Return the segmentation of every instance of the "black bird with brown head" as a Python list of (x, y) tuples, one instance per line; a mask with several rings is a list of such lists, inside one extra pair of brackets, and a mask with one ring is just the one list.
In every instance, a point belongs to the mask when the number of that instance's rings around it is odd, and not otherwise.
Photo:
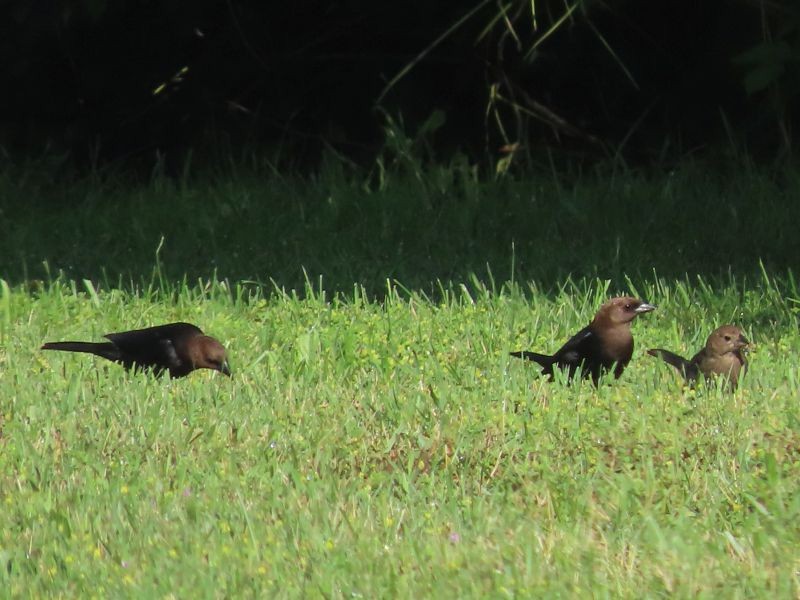
[(172, 378), (182, 377), (198, 369), (211, 369), (230, 376), (231, 372), (228, 364), (226, 350), (218, 340), (205, 334), (196, 325), (180, 322), (136, 330), (107, 334), (108, 342), (95, 343), (91, 342), (49, 342), (42, 345), (42, 350), (51, 350), (90, 353), (121, 364), (128, 370), (149, 370), (158, 375), (168, 371)]
[(536, 362), (542, 367), (542, 373), (553, 379), (555, 368), (567, 371), (567, 377), (570, 381), (579, 371), (584, 378), (591, 377), (596, 386), (602, 374), (613, 368), (615, 378), (619, 378), (631, 359), (633, 353), (634, 343), (630, 325), (639, 315), (653, 311), (656, 307), (636, 298), (625, 296), (610, 299), (602, 305), (589, 325), (573, 336), (552, 356), (529, 351), (514, 351), (510, 355)]

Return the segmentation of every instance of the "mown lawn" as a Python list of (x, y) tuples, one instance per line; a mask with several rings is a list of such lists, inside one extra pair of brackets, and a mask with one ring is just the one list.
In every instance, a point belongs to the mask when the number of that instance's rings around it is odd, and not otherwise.
[[(509, 233), (499, 226), (494, 238), (480, 225), (466, 259), (479, 275), (436, 281), (447, 265), (458, 265), (459, 237), (475, 224), (456, 224), (438, 240), (419, 214), (419, 236), (404, 233), (415, 253), (368, 260), (369, 241), (356, 243), (377, 221), (354, 221), (340, 248), (325, 236), (306, 285), (291, 285), (289, 271), (302, 271), (301, 245), (272, 257), (243, 252), (257, 240), (255, 221), (243, 219), (236, 262), (187, 224), (182, 238), (164, 212), (150, 220), (123, 203), (117, 212), (93, 198), (63, 211), (65, 229), (34, 239), (56, 217), (14, 208), (16, 255), (4, 255), (0, 313), (0, 588), (11, 597), (454, 597), (796, 597), (800, 592), (800, 423), (798, 419), (798, 290), (787, 264), (794, 260), (787, 218), (765, 208), (780, 201), (764, 190), (755, 209), (743, 197), (713, 196), (702, 207), (729, 200), (739, 210), (735, 229), (712, 234), (713, 249), (703, 253), (705, 219), (681, 212), (686, 228), (674, 228), (673, 252), (647, 272), (647, 237), (666, 250), (667, 241), (640, 228), (676, 200), (667, 191), (640, 220), (628, 211), (635, 198), (622, 199), (626, 223), (617, 230), (591, 212), (592, 196), (581, 197), (599, 238), (576, 242), (609, 254), (557, 252), (526, 243), (506, 246), (507, 261), (494, 264)], [(230, 379), (204, 371), (176, 381), (126, 373), (115, 365), (89, 356), (39, 352), (43, 341), (99, 338), (104, 333), (178, 320), (192, 321), (227, 345), (235, 375)], [(634, 324), (635, 356), (621, 380), (595, 387), (543, 382), (534, 366), (507, 356), (514, 349), (552, 350), (589, 320), (602, 299), (620, 292), (639, 294), (660, 307)], [(750, 372), (734, 395), (721, 388), (683, 389), (670, 368), (643, 353), (653, 345), (692, 354), (713, 328), (728, 321), (741, 325), (751, 341)], [(550, 223), (527, 215), (532, 231), (548, 230), (562, 242), (568, 217), (549, 207)], [(197, 275), (201, 267), (187, 258), (186, 279), (180, 276), (181, 257), (192, 257), (193, 243), (201, 254), (217, 256), (217, 274)], [(68, 228), (98, 235), (94, 248), (84, 236), (66, 246)], [(122, 249), (107, 226), (128, 218)], [(153, 231), (175, 252), (156, 261)], [(419, 253), (436, 243), (442, 252), (428, 264)], [(738, 244), (744, 251), (726, 263), (718, 258)], [(387, 263), (408, 276), (387, 282)], [(613, 257), (639, 256), (630, 270)], [(698, 259), (686, 265), (684, 256), (696, 243)], [(193, 195), (175, 191), (178, 206)], [(264, 247), (280, 248), (280, 241), (270, 237)], [(373, 265), (363, 279), (358, 265)], [(273, 218), (290, 224), (286, 212)]]

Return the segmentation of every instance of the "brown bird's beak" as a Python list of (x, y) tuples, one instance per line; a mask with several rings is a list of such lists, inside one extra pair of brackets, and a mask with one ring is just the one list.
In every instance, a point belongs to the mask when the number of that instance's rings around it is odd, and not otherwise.
[(226, 359), (221, 365), (219, 369), (220, 372), (225, 375), (229, 377), (231, 377), (231, 372), (228, 361)]
[(743, 348), (748, 346), (750, 342), (742, 335), (740, 335), (737, 341), (737, 345), (739, 348)]
[(634, 311), (635, 313), (640, 314), (650, 312), (656, 310), (656, 306), (646, 303), (641, 303)]

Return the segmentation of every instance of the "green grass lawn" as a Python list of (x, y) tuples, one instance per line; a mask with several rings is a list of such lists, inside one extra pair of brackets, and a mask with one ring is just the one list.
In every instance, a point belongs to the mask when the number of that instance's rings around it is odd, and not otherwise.
[[(311, 182), (307, 191), (275, 180), (209, 188), (156, 185), (129, 191), (93, 183), (63, 189), (26, 183), (30, 200), (2, 206), (0, 322), (0, 586), (6, 596), (157, 597), (654, 597), (796, 597), (800, 592), (800, 424), (798, 420), (798, 291), (791, 273), (798, 207), (789, 201), (794, 179), (706, 179), (678, 174), (673, 178), (589, 182), (533, 200), (525, 189), (556, 189), (555, 183), (495, 183), (460, 195), (464, 215), (442, 187), (439, 224), (431, 223), (412, 184), (372, 191), (341, 185), (328, 203), (326, 182)], [(176, 381), (132, 374), (93, 356), (38, 352), (43, 341), (99, 338), (104, 333), (179, 320), (192, 321), (227, 345), (234, 378), (202, 371)], [(636, 350), (623, 379), (599, 386), (547, 384), (532, 365), (507, 356), (514, 349), (552, 350), (588, 321), (602, 300), (620, 291), (641, 295), (660, 309), (635, 321)], [(716, 325), (738, 323), (753, 342), (750, 372), (734, 395), (720, 388), (683, 389), (672, 369), (643, 353), (652, 345), (692, 354)], [(710, 229), (703, 211), (716, 207), (730, 216), (728, 226)], [(505, 187), (521, 195), (496, 196), (497, 207), (482, 197)], [(202, 208), (181, 225), (179, 209), (193, 204)], [(273, 212), (258, 193), (281, 199)], [(59, 193), (64, 204), (44, 211)], [(696, 202), (678, 209), (683, 194)]]

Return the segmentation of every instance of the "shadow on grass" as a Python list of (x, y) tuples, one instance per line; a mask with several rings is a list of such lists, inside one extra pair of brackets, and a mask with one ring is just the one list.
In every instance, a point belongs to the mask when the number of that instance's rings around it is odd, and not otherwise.
[(485, 182), (477, 179), (470, 168), (444, 167), (368, 185), (333, 167), (309, 180), (241, 173), (206, 181), (198, 178), (182, 183), (159, 177), (148, 184), (127, 185), (93, 178), (63, 186), (8, 174), (0, 176), (0, 276), (12, 284), (56, 278), (88, 279), (104, 287), (136, 288), (152, 281), (154, 270), (170, 282), (215, 277), (303, 291), (308, 281), (331, 292), (351, 294), (355, 284), (371, 295), (382, 296), (390, 279), (411, 290), (437, 295), (440, 283), (480, 281), (490, 287), (511, 280), (534, 283), (543, 290), (554, 289), (568, 279), (598, 278), (611, 280), (612, 288), (623, 289), (627, 278), (690, 278), (700, 275), (707, 280), (758, 277), (763, 270), (785, 276), (800, 255), (797, 225), (800, 220), (800, 177), (792, 170), (774, 177), (753, 169), (714, 175), (689, 165), (672, 173), (657, 176), (600, 174), (555, 178), (551, 175)]

